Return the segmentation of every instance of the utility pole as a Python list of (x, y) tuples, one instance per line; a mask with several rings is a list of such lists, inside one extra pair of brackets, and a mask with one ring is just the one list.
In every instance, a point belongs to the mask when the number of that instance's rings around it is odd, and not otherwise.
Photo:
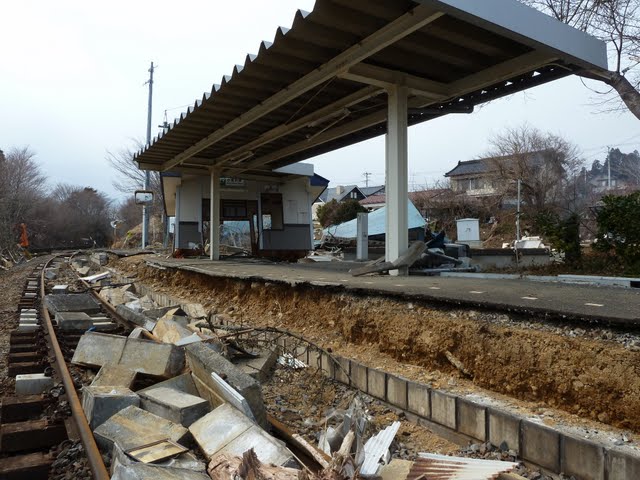
[[(150, 75), (149, 80), (145, 83), (149, 85), (148, 102), (148, 107), (147, 126), (146, 139), (147, 145), (150, 145), (151, 139), (151, 130), (152, 108), (153, 84), (154, 65), (152, 61), (149, 70)], [(148, 230), (149, 222), (147, 206), (143, 204), (142, 211), (142, 249), (145, 249), (148, 243)], [(148, 191), (150, 180), (150, 173), (147, 169), (145, 173), (143, 189)]]
[(612, 189), (611, 188), (611, 160), (612, 162), (611, 152), (612, 148), (608, 148), (608, 156), (607, 160), (608, 168), (608, 190)]
[(368, 187), (369, 187), (369, 177), (373, 174), (369, 172), (364, 172), (363, 175), (365, 178), (365, 186)]
[(521, 210), (520, 212), (521, 202), (521, 179), (518, 179), (517, 184), (517, 202), (516, 225), (516, 240), (519, 241), (521, 240), (520, 222)]

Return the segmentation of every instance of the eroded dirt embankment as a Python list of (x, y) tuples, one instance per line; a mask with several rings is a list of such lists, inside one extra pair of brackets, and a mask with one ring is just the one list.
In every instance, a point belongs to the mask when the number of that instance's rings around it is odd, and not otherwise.
[(140, 259), (118, 262), (118, 269), (138, 276), (139, 280), (159, 291), (200, 302), (245, 324), (285, 328), (299, 333), (325, 346), (330, 346), (343, 355), (377, 360), (387, 355), (400, 362), (435, 371), (463, 376), (451, 363), (451, 355), (460, 361), (474, 385), (522, 400), (546, 404), (581, 416), (640, 433), (640, 352), (629, 350), (613, 342), (574, 338), (513, 326), (504, 326), (486, 321), (476, 312), (455, 311), (383, 297), (363, 297), (317, 288), (214, 278), (192, 273), (148, 268)]

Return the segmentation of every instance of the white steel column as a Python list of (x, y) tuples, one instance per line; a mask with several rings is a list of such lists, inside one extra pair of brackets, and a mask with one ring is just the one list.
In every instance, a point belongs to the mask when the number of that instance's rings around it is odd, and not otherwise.
[[(408, 88), (400, 86), (394, 86), (388, 90), (388, 132), (386, 138), (386, 240), (385, 244), (387, 261), (396, 261), (408, 248), (408, 217), (407, 210), (408, 188), (408, 108), (407, 104)], [(408, 275), (408, 267), (389, 272), (392, 275)]]
[(219, 260), (220, 256), (220, 171), (212, 168), (210, 178), (210, 258), (212, 260)]
[(176, 204), (175, 208), (174, 229), (174, 249), (180, 249), (180, 224), (181, 214), (180, 209), (181, 211), (181, 185), (176, 186)]

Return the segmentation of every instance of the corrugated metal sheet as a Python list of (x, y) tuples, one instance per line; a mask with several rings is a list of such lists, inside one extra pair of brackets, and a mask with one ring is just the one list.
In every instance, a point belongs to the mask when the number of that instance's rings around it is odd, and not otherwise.
[(518, 463), (446, 456), (433, 454), (419, 453), (420, 457), (414, 463), (406, 480), (416, 480), (420, 478), (423, 480), (491, 480), (496, 479), (500, 473), (506, 473), (517, 467)]
[[(297, 11), (291, 29), (277, 28), (273, 42), (262, 41), (256, 55), (247, 55), (242, 63), (216, 84), (135, 157), (145, 169), (171, 170), (176, 162), (183, 171), (206, 172), (206, 167), (214, 165), (224, 168), (223, 175), (246, 173), (258, 174), (379, 135), (386, 132), (386, 95), (383, 88), (364, 85), (337, 74), (311, 87), (301, 88), (295, 95), (274, 98), (288, 92), (293, 84), (323, 71), (320, 67), (359, 46), (382, 29), (415, 16), (418, 9), (436, 12), (429, 23), (375, 51), (366, 58), (366, 66), (402, 74), (452, 87), (451, 97), (437, 100), (416, 99), (414, 105), (431, 107), (428, 113), (410, 113), (409, 124), (415, 124), (446, 114), (448, 107), (468, 107), (568, 75), (584, 67), (573, 63), (575, 59), (497, 26), (490, 25), (436, 0), (421, 0), (419, 7), (411, 0), (317, 0), (312, 13)], [(305, 118), (326, 111), (326, 116), (307, 122)], [(516, 61), (518, 65), (506, 69), (504, 62)], [(526, 11), (533, 19), (542, 14)]]
[(364, 447), (365, 457), (364, 461), (360, 469), (360, 475), (364, 477), (374, 476), (377, 472), (379, 468), (379, 462), (383, 455), (387, 452), (397, 433), (401, 424), (398, 420), (386, 428), (381, 431), (366, 442)]
[[(324, 230), (324, 234), (332, 237), (344, 239), (353, 239), (357, 237), (357, 218), (339, 225), (330, 227)], [(368, 214), (368, 232), (369, 236), (385, 234), (386, 230), (385, 223), (386, 207), (383, 207)], [(418, 211), (411, 201), (407, 200), (408, 220), (408, 229), (422, 228), (426, 225), (426, 221)]]

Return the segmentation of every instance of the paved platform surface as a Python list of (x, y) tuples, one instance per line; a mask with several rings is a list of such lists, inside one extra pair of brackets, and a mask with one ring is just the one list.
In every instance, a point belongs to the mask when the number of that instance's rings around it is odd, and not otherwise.
[(468, 307), (499, 309), (528, 314), (543, 314), (558, 318), (587, 321), (630, 328), (640, 327), (640, 289), (567, 284), (550, 282), (546, 283), (521, 279), (488, 279), (411, 276), (407, 277), (377, 276), (353, 277), (347, 272), (355, 264), (344, 262), (331, 262), (296, 264), (274, 264), (248, 259), (227, 259), (216, 262), (205, 259), (167, 259), (158, 257), (146, 259), (148, 264), (162, 268), (175, 268), (217, 277), (251, 280), (262, 280), (293, 285), (306, 284), (349, 291), (361, 294), (389, 295)]

